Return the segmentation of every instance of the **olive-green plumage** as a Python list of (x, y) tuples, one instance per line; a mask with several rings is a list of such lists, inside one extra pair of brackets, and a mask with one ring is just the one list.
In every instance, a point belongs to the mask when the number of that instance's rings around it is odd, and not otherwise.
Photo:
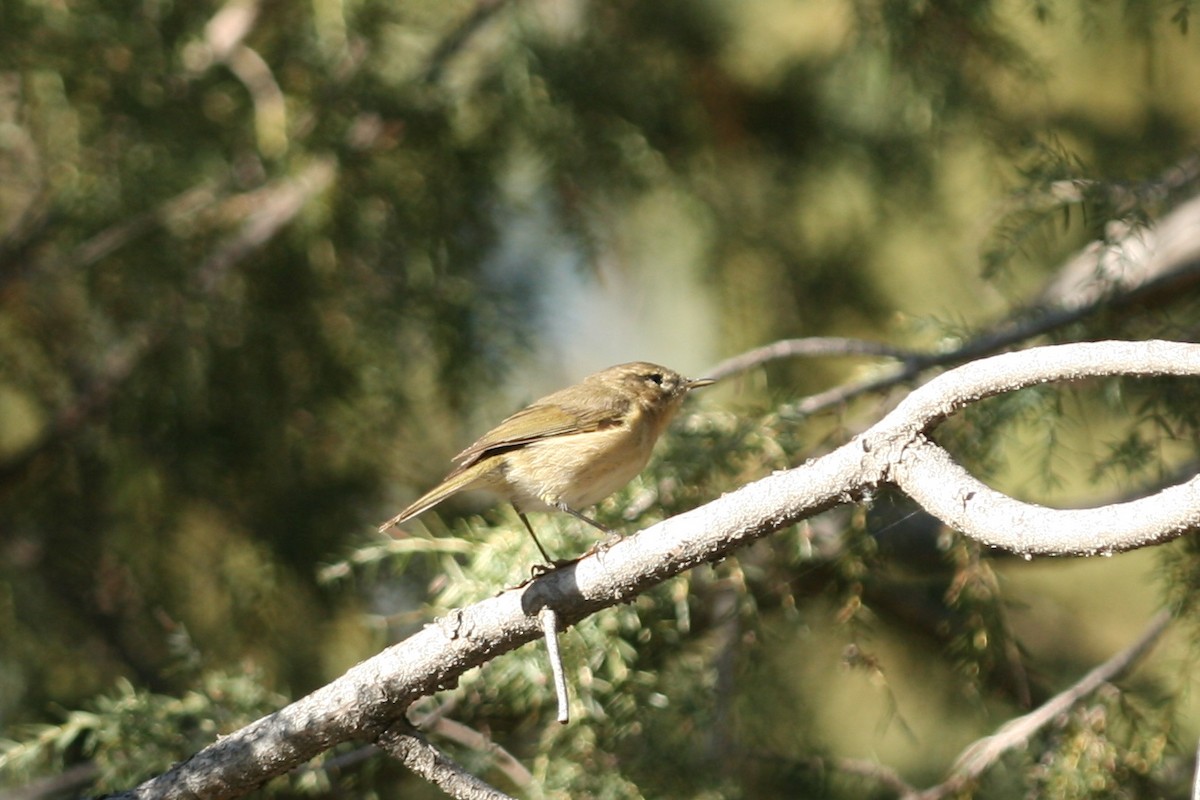
[(492, 492), (513, 503), (543, 555), (549, 559), (524, 515), (526, 511), (561, 510), (605, 531), (605, 527), (580, 513), (625, 485), (644, 468), (656, 442), (689, 390), (713, 383), (710, 379), (690, 380), (667, 368), (645, 362), (634, 362), (611, 367), (540, 399), (500, 423), (453, 459), (456, 466), (439, 484), (379, 528), (381, 532), (417, 516), (459, 491), (480, 489)]

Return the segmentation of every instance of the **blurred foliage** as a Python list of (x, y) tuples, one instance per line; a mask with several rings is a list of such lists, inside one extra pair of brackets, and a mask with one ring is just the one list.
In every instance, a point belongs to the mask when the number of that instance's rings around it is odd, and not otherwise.
[(117, 791), (165, 770), (221, 735), (243, 726), (279, 706), (285, 699), (263, 690), (260, 675), (211, 673), (197, 677), (197, 687), (177, 698), (141, 691), (122, 679), (113, 690), (90, 703), (91, 710), (70, 712), (62, 724), (39, 726), (22, 741), (0, 741), (0, 769), (13, 780), (24, 780), (49, 768), (53, 770), (61, 760), (90, 759), (96, 768), (95, 787), (98, 791)]
[[(536, 554), (512, 513), (455, 501), (396, 540), (364, 533), (441, 474), (450, 454), (523, 399), (618, 360), (657, 358), (696, 376), (719, 357), (784, 336), (857, 334), (915, 348), (946, 344), (1030, 311), (1061, 261), (1086, 243), (1162, 215), (1198, 192), (1192, 154), (1200, 123), (1186, 90), (1200, 78), (1188, 4), (880, 0), (383, 2), (65, 3), (18, 0), (0, 5), (0, 731), (0, 783), (13, 787), (78, 763), (96, 766), (90, 790), (117, 789), (333, 676), (444, 611), (521, 580)], [(584, 622), (563, 637), (576, 703), (572, 726), (555, 724), (542, 651), (532, 646), (497, 660), (432, 702), (513, 752), (536, 776), (531, 796), (890, 797), (885, 781), (836, 767), (840, 756), (874, 757), (916, 784), (936, 782), (963, 746), (1067, 684), (1135, 635), (1142, 605), (1160, 598), (1189, 613), (1200, 584), (1200, 556), (1191, 537), (1161, 549), (1156, 591), (1132, 565), (1112, 580), (1131, 619), (1101, 614), (1092, 626), (1021, 587), (1033, 573), (955, 537), (884, 491), (860, 508), (834, 511)], [(1180, 474), (1198, 456), (1197, 382), (1128, 380), (1032, 390), (987, 400), (950, 419), (937, 434), (981, 478), (1039, 502), (1107, 502)], [(596, 511), (607, 524), (633, 530), (829, 449), (878, 416), (891, 398), (866, 397), (803, 423), (779, 407), (872, 369), (843, 360), (775, 361), (699, 398), (672, 428), (650, 470)], [(1187, 796), (1178, 776), (1199, 727), (1183, 669), (1095, 696), (1029, 751), (989, 772), (978, 796)], [(1200, 294), (1187, 284), (1070, 322), (1037, 341), (1114, 337), (1196, 339)], [(279, 794), (433, 795), (376, 758), (314, 768), (272, 787)], [(556, 553), (582, 552), (594, 539), (570, 520), (538, 516)], [(462, 762), (504, 787), (488, 755), (458, 748)]]

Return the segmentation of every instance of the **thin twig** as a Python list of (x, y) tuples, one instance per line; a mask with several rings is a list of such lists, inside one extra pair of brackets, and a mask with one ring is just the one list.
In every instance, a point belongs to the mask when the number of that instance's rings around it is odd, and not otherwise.
[(507, 0), (479, 0), (474, 10), (452, 31), (447, 36), (443, 37), (431, 56), (424, 75), (424, 83), (433, 84), (439, 81), (449, 61), (464, 48), (468, 41), (506, 4)]
[(830, 759), (830, 766), (842, 773), (871, 779), (882, 786), (896, 792), (902, 796), (912, 791), (912, 787), (893, 769), (883, 764), (863, 759), (841, 758)]
[(710, 602), (710, 609), (715, 634), (713, 668), (715, 672), (715, 684), (713, 692), (713, 723), (710, 727), (709, 744), (711, 756), (725, 769), (733, 763), (732, 757), (731, 738), (734, 727), (734, 712), (736, 689), (736, 674), (738, 647), (741, 637), (741, 626), (738, 612), (739, 590), (745, 588), (736, 584), (733, 579), (727, 579), (717, 585)]
[[(516, 787), (523, 788), (533, 783), (532, 773), (508, 750), (493, 740), (488, 735), (446, 716), (453, 711), (455, 704), (451, 699), (413, 722), (412, 726), (422, 733), (429, 734), (455, 743), (490, 757), (492, 767), (503, 773)], [(318, 765), (306, 770), (331, 774), (350, 768), (380, 754), (380, 748), (375, 745), (367, 745), (328, 759)], [(18, 800), (18, 798), (0, 793), (0, 800)], [(31, 795), (28, 800), (38, 800)], [(21, 800), (27, 800), (22, 794)]]
[(562, 724), (569, 723), (569, 701), (567, 685), (558, 640), (558, 615), (553, 609), (546, 605), (539, 613), (539, 619), (542, 625), (545, 640), (558, 704), (557, 721)]
[(533, 781), (532, 773), (510, 752), (483, 733), (460, 722), (445, 717), (440, 709), (415, 723), (418, 729), (454, 742), (490, 756), (494, 767), (504, 773), (515, 786), (522, 788), (529, 786)]
[(254, 109), (255, 129), (259, 152), (269, 158), (279, 158), (287, 152), (288, 142), (287, 100), (268, 63), (258, 52), (247, 46), (242, 45), (234, 49), (225, 62), (231, 73), (243, 84), (250, 96)]
[(912, 353), (901, 363), (882, 368), (875, 374), (857, 381), (852, 381), (813, 395), (779, 409), (779, 416), (808, 416), (845, 403), (860, 396), (877, 392), (914, 381), (925, 372), (935, 367), (957, 365), (1001, 350), (1076, 321), (1099, 309), (1104, 304), (1097, 303), (1071, 310), (1054, 309), (1044, 311), (1034, 316), (1007, 321), (977, 337), (947, 350), (922, 354)]
[[(1180, 287), (1200, 279), (1200, 245), (1192, 234), (1200, 218), (1200, 197), (1174, 209), (1151, 227), (1127, 226), (1114, 242), (1093, 242), (1061, 267), (1063, 278), (1052, 283), (1043, 296), (1043, 305), (1014, 315), (977, 336), (944, 350), (922, 353), (862, 340), (821, 337), (783, 340), (721, 362), (708, 372), (714, 378), (726, 377), (781, 358), (834, 356), (879, 356), (895, 359), (900, 363), (884, 366), (870, 376), (834, 387), (778, 409), (779, 416), (808, 416), (846, 403), (855, 398), (912, 382), (932, 368), (956, 365), (997, 352), (1074, 323), (1102, 310), (1127, 306), (1165, 290), (1177, 295)], [(1080, 286), (1080, 274), (1093, 277)], [(1111, 262), (1117, 262), (1123, 269), (1117, 270)]]
[(379, 736), (376, 742), (380, 748), (399, 760), (415, 773), (437, 786), (449, 795), (460, 800), (513, 800), (510, 796), (503, 793), (468, 772), (433, 745), (406, 722), (400, 722), (390, 727)]
[[(237, 231), (218, 244), (192, 275), (195, 293), (203, 298), (215, 297), (222, 290), (233, 267), (241, 263), (275, 237), (284, 226), (291, 222), (313, 196), (325, 190), (335, 177), (335, 169), (331, 160), (317, 160), (295, 175), (271, 183), (252, 195), (256, 207)], [(137, 325), (103, 357), (101, 367), (72, 400), (59, 409), (41, 435), (22, 450), (0, 462), (0, 487), (23, 475), (34, 460), (57, 442), (66, 438), (104, 411), (143, 362), (165, 342), (172, 320), (145, 321)], [(87, 263), (108, 253), (141, 233), (139, 222), (129, 230), (110, 229), (109, 235), (89, 240), (71, 257), (80, 263)], [(196, 189), (197, 194), (184, 193), (158, 208), (153, 216), (161, 222), (166, 214), (190, 212), (207, 202), (203, 189)]]
[(217, 203), (224, 191), (224, 186), (210, 183), (200, 183), (160, 203), (152, 209), (139, 213), (92, 236), (75, 248), (60, 268), (65, 271), (82, 270), (113, 254), (130, 243), (148, 234), (189, 217), (193, 217)]
[(333, 181), (337, 173), (336, 162), (330, 158), (318, 158), (296, 173), (270, 183), (249, 197), (253, 202), (253, 208), (237, 231), (219, 244), (198, 267), (193, 278), (196, 287), (203, 296), (215, 295), (224, 284), (231, 269), (274, 238), (285, 225), (290, 224), (313, 197), (322, 193)]
[(1089, 672), (1073, 685), (1034, 710), (1003, 725), (996, 733), (977, 741), (964, 751), (951, 769), (950, 777), (939, 785), (910, 796), (913, 800), (935, 800), (953, 794), (988, 770), (1007, 752), (1026, 745), (1035, 734), (1071, 709), (1077, 703), (1130, 669), (1154, 646), (1167, 628), (1172, 618), (1169, 610), (1163, 610), (1156, 615), (1141, 636), (1126, 648)]
[(706, 376), (717, 380), (746, 371), (772, 360), (797, 357), (879, 356), (905, 361), (925, 357), (916, 352), (873, 341), (842, 337), (808, 337), (776, 341), (768, 345), (754, 349), (722, 361), (706, 372)]
[(0, 792), (0, 800), (43, 800), (71, 795), (76, 796), (93, 782), (100, 770), (94, 761), (85, 761), (67, 768), (59, 774), (19, 787)]

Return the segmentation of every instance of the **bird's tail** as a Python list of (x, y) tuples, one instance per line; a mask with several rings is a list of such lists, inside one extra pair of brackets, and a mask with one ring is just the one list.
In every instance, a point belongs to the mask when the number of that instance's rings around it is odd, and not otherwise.
[(440, 483), (389, 520), (379, 526), (377, 531), (384, 533), (393, 526), (401, 524), (428, 510), (459, 491), (478, 488), (487, 488), (487, 475), (490, 465), (477, 462), (466, 469), (453, 471)]

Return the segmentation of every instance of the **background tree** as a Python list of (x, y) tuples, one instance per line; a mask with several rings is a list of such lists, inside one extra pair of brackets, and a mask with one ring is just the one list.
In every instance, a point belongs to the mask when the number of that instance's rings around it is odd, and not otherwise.
[[(440, 475), (455, 450), (523, 400), (610, 362), (649, 357), (692, 374), (754, 345), (804, 335), (857, 335), (924, 350), (1031, 318), (1036, 300), (1071, 309), (1078, 282), (1038, 295), (1066, 258), (1090, 242), (1116, 242), (1196, 194), (1196, 112), (1185, 88), (1200, 64), (1187, 31), (1189, 5), (932, 3), (362, 3), (7, 4), (0, 11), (0, 461), (0, 724), (19, 744), (3, 762), (8, 783), (83, 762), (98, 771), (97, 790), (125, 786), (231, 726), (321, 684), (450, 607), (485, 596), (520, 579), (534, 555), (504, 512), (426, 521), (438, 538), (380, 542), (367, 531)], [(860, 796), (863, 788), (815, 758), (874, 753), (916, 785), (932, 782), (967, 741), (1051, 694), (1134, 637), (1164, 595), (1186, 609), (1195, 569), (1188, 543), (1095, 565), (1009, 563), (947, 534), (931, 541), (903, 501), (881, 497), (864, 513), (829, 516), (596, 617), (564, 640), (580, 696), (573, 726), (556, 727), (539, 652), (508, 655), (446, 697), (440, 714), (487, 733), (530, 768), (543, 790), (603, 795)], [(1096, 504), (1165, 479), (1196, 456), (1195, 385), (1180, 382), (1029, 391), (991, 401), (947, 426), (945, 441), (979, 476), (1032, 500)], [(679, 422), (653, 471), (601, 509), (611, 523), (636, 528), (832, 447), (881, 413), (877, 394), (811, 416), (799, 399), (875, 370), (859, 360), (768, 362)], [(1113, 694), (980, 789), (997, 797), (1030, 785), (1067, 796), (1183, 786), (1197, 725), (1176, 703), (1187, 673), (1168, 659), (1132, 693)], [(1166, 290), (1064, 316), (1019, 344), (1103, 337), (1196, 339), (1196, 291), (1186, 273)], [(275, 786), (285, 793), (347, 785), (384, 794), (401, 791), (376, 758)], [(583, 551), (591, 538), (564, 523), (557, 541)], [(466, 752), (477, 773), (498, 761)]]

